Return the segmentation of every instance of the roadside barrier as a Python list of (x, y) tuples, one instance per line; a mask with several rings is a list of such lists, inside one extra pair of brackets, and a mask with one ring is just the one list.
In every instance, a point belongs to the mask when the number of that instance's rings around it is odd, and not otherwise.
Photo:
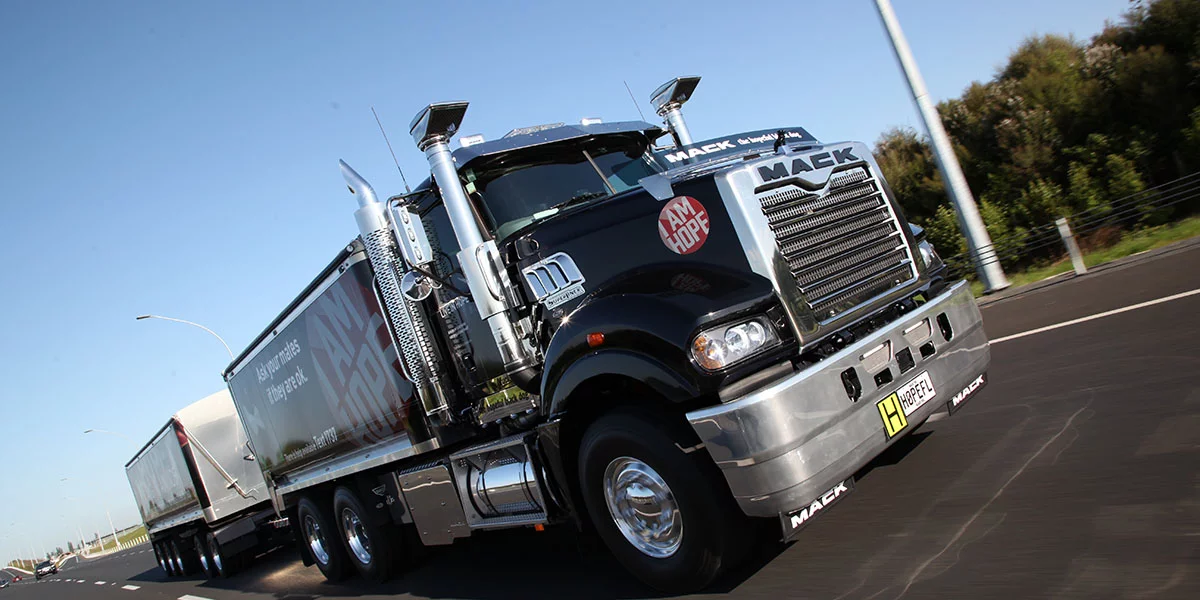
[(1054, 222), (1046, 223), (993, 239), (993, 256), (981, 263), (977, 256), (967, 252), (944, 258), (950, 278), (960, 278), (975, 273), (980, 265), (1001, 262), (1007, 269), (1019, 265), (1029, 265), (1070, 257), (1076, 274), (1086, 273), (1078, 243), (1105, 228), (1129, 231), (1139, 226), (1161, 220), (1165, 223), (1181, 215), (1172, 215), (1170, 209), (1186, 203), (1193, 205), (1182, 207), (1187, 214), (1200, 200), (1200, 171), (1102, 205), (1058, 218)]

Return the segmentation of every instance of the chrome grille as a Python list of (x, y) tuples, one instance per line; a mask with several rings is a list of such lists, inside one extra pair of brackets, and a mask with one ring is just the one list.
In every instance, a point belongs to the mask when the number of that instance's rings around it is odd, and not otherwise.
[(821, 322), (828, 321), (870, 299), (915, 278), (913, 260), (897, 219), (892, 211), (879, 183), (865, 165), (833, 175), (826, 191), (814, 193), (794, 187), (760, 196), (759, 202), (779, 250), (810, 308)]

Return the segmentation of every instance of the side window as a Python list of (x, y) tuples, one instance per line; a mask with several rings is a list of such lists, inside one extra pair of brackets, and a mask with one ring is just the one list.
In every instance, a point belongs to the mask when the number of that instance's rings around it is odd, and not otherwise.
[[(460, 249), (450, 220), (443, 204), (438, 203), (422, 214), (422, 219), (433, 250), (437, 257), (436, 264), (437, 274), (444, 279), (449, 279), (456, 275), (461, 276), (461, 269), (456, 256)], [(464, 286), (459, 288), (466, 290)]]
[[(498, 349), (492, 341), (489, 327), (480, 318), (472, 301), (464, 299), (442, 286), (436, 289), (432, 298), (437, 304), (437, 320), (440, 324), (448, 348), (453, 358), (452, 362), (461, 380), (471, 389), (476, 389), (491, 379), (503, 373), (503, 365)], [(444, 205), (438, 203), (425, 211), (421, 216), (433, 250), (439, 256), (435, 262), (436, 274), (466, 293), (468, 287), (461, 271), (457, 256), (460, 248)]]

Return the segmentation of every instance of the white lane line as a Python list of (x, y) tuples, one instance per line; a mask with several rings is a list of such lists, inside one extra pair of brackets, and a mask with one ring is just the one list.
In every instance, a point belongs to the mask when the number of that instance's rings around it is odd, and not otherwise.
[(104, 585), (107, 583), (104, 581), (97, 581), (93, 583), (96, 585)]
[(1195, 295), (1200, 294), (1200, 288), (1189, 291), (1112, 310), (1076, 319), (1055, 324), (991, 340), (991, 344), (995, 344), (1073, 325), (1111, 316), (1122, 313), (1159, 304)]
[(208, 598), (191, 595), (186, 595), (186, 594), (177, 598), (177, 600), (212, 600)]
[(125, 585), (121, 588), (125, 590), (134, 591), (140, 589), (140, 586), (132, 585)]

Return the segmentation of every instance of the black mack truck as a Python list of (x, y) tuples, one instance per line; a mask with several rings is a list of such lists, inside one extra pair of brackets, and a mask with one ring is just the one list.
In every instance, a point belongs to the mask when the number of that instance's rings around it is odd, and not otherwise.
[(566, 525), (595, 531), (624, 566), (648, 584), (670, 592), (702, 588), (749, 549), (766, 521), (786, 540), (851, 490), (854, 472), (939, 410), (952, 413), (982, 386), (991, 355), (978, 308), (965, 282), (945, 279), (943, 263), (918, 228), (909, 225), (866, 145), (852, 142), (822, 144), (799, 126), (693, 141), (680, 112), (700, 80), (678, 77), (658, 89), (651, 100), (667, 128), (641, 122), (559, 124), (514, 130), (499, 140), (468, 137), (451, 151), (468, 104), (431, 104), (412, 120), (411, 135), (430, 163), (431, 177), (413, 191), (384, 200), (344, 162), (341, 170), (359, 206), (354, 216), (361, 232), (229, 367), (225, 376), (278, 512), (294, 524), (304, 560), (335, 581), (353, 573), (380, 580), (403, 568), (409, 545), (448, 545), (481, 529)]

